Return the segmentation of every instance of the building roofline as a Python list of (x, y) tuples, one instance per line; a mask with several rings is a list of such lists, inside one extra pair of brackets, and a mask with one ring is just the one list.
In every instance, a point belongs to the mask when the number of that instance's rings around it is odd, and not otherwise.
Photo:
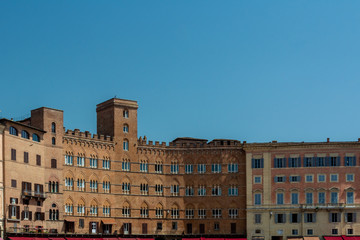
[(0, 123), (2, 123), (6, 122), (19, 125), (25, 127), (35, 130), (39, 131), (43, 133), (45, 133), (47, 132), (43, 130), (29, 125), (21, 123), (21, 122), (10, 120), (5, 118), (1, 118), (3, 119), (0, 119)]

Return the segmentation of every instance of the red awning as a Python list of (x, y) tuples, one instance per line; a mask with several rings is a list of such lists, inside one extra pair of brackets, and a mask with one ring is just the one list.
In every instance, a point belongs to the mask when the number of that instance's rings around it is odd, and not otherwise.
[(225, 240), (247, 240), (247, 238), (225, 238)]
[(11, 240), (35, 240), (35, 238), (27, 237), (10, 237)]
[(87, 238), (65, 238), (68, 240), (85, 240), (89, 238)]
[(104, 240), (118, 240), (118, 238), (101, 238)]
[(47, 238), (50, 240), (65, 240), (65, 238), (60, 238), (52, 237)]
[(340, 236), (324, 236), (324, 239), (327, 240), (342, 240), (344, 239)]
[(48, 240), (48, 238), (43, 238), (35, 237), (34, 240)]
[(199, 238), (182, 238), (182, 240), (202, 240)]
[(136, 240), (154, 240), (154, 238), (136, 238)]
[(224, 240), (224, 238), (204, 238), (207, 240)]
[(360, 236), (343, 236), (341, 237), (345, 240), (360, 240)]

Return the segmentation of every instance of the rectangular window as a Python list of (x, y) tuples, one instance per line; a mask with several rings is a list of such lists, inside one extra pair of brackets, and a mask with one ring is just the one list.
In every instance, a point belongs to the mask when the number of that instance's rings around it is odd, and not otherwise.
[(57, 168), (57, 160), (55, 159), (51, 159), (51, 168)]
[(212, 209), (212, 214), (213, 218), (221, 218), (222, 216), (222, 210), (220, 209)]
[(69, 155), (65, 155), (65, 165), (73, 165), (73, 156)]
[(108, 169), (106, 170), (110, 169), (110, 160), (106, 159), (103, 159), (102, 162), (102, 168), (104, 169)]
[(346, 192), (346, 203), (349, 204), (354, 204), (354, 192)]
[(329, 213), (329, 222), (333, 222), (332, 223), (336, 222), (340, 222), (341, 218), (340, 220), (340, 213)]
[(261, 214), (256, 214), (254, 215), (255, 223), (256, 224), (261, 224)]
[(254, 183), (257, 184), (261, 184), (262, 181), (261, 176), (254, 176)]
[(16, 160), (16, 149), (11, 149), (11, 160), (17, 161)]
[(304, 167), (313, 167), (315, 166), (314, 162), (314, 158), (312, 157), (304, 157)]
[(228, 165), (228, 173), (237, 173), (238, 171), (238, 164), (236, 163), (231, 163), (229, 164)]
[(214, 185), (212, 188), (212, 196), (221, 196), (221, 187), (218, 185)]
[(307, 229), (307, 235), (313, 235), (313, 229)]
[(333, 182), (338, 182), (338, 174), (330, 174), (330, 181)]
[(346, 182), (354, 182), (354, 174), (346, 174)]
[(238, 209), (231, 208), (230, 210), (229, 208), (229, 217), (232, 218), (237, 218), (238, 216)]
[(356, 166), (356, 158), (355, 156), (351, 157), (349, 157), (345, 156), (344, 161), (344, 166)]
[(192, 174), (193, 172), (193, 165), (191, 164), (186, 164), (185, 167), (185, 173), (188, 174)]
[(307, 192), (306, 195), (306, 204), (313, 204), (313, 193), (311, 192)]
[(235, 186), (230, 186), (228, 189), (228, 196), (238, 196), (238, 188)]
[(355, 223), (356, 221), (356, 213), (345, 213), (345, 222)]
[(185, 191), (185, 196), (193, 196), (194, 194), (194, 188), (191, 186), (186, 186)]
[(319, 192), (318, 195), (318, 203), (321, 204), (325, 204), (325, 192)]
[(171, 163), (171, 167), (170, 165), (171, 169), (170, 170), (172, 171), (169, 171), (173, 174), (178, 174), (179, 172), (179, 164), (177, 163)]
[(289, 180), (290, 178), (290, 182), (300, 182), (301, 177), (299, 176), (290, 176)]
[(327, 166), (326, 165), (326, 161), (325, 157), (317, 157), (316, 160), (316, 166), (321, 167)]
[(298, 229), (292, 229), (292, 235), (298, 235)]
[(338, 156), (336, 157), (329, 157), (329, 166), (333, 166), (332, 167), (336, 166), (340, 166), (340, 157)]
[(290, 168), (294, 168), (301, 167), (301, 158), (299, 157), (295, 158), (289, 158), (289, 166)]
[(263, 168), (264, 166), (264, 159), (262, 158), (258, 159), (252, 159), (252, 168)]
[(174, 196), (178, 196), (179, 194), (179, 185), (171, 185), (171, 195)]
[(290, 222), (293, 223), (299, 223), (300, 221), (300, 214), (296, 213), (291, 213), (290, 216)]
[(98, 159), (94, 158), (90, 158), (89, 160), (90, 164), (90, 168), (97, 168), (98, 166)]
[(348, 230), (347, 228), (347, 233), (348, 235), (352, 235), (353, 233), (353, 229), (349, 228)]
[(221, 173), (221, 164), (213, 164), (212, 163), (211, 168), (212, 173)]
[(16, 188), (17, 186), (17, 181), (14, 179), (12, 179), (11, 182), (11, 186), (12, 188)]
[(77, 159), (77, 166), (84, 167), (85, 165), (85, 158), (83, 157), (78, 156)]
[(316, 221), (316, 213), (304, 213), (304, 222), (307, 223), (315, 223)]
[(274, 158), (274, 168), (286, 168), (286, 158)]
[(122, 171), (130, 171), (130, 161), (126, 159), (127, 160), (123, 160), (122, 165)]
[(291, 204), (299, 204), (298, 198), (299, 200), (299, 194), (297, 193), (291, 193)]
[(206, 165), (204, 164), (198, 164), (197, 169), (198, 169), (198, 173), (202, 174), (206, 172)]
[(337, 235), (338, 233), (338, 229), (332, 229), (332, 233), (333, 235)]
[(305, 182), (313, 182), (313, 175), (305, 175)]
[(202, 185), (201, 184), (198, 188), (198, 196), (205, 196), (206, 194), (206, 187)]
[(156, 195), (163, 195), (163, 185), (159, 184), (156, 184), (155, 187), (155, 191)]
[(186, 209), (185, 211), (185, 215), (187, 219), (190, 219), (194, 218), (194, 209)]
[(275, 176), (274, 178), (274, 182), (277, 183), (282, 183), (286, 182), (286, 177), (284, 176)]
[(198, 216), (201, 220), (202, 219), (206, 218), (206, 209), (199, 209), (198, 212)]
[(319, 174), (317, 175), (319, 184), (321, 182), (325, 182), (326, 180), (326, 175), (324, 174)]
[(284, 194), (282, 193), (277, 193), (276, 196), (276, 202), (279, 206), (280, 205), (284, 204)]
[(284, 214), (275, 214), (275, 223), (286, 223), (286, 215)]
[(338, 202), (338, 192), (331, 192), (331, 204), (337, 204)]
[(29, 153), (28, 152), (24, 152), (24, 163), (29, 163)]
[(262, 194), (258, 193), (257, 193), (255, 194), (254, 195), (254, 205), (261, 205), (262, 199)]
[(36, 165), (41, 166), (41, 156), (40, 155), (36, 155)]

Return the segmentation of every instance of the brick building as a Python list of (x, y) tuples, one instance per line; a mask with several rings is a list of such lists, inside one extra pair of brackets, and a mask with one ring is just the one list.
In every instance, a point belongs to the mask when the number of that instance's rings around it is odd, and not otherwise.
[(63, 123), (63, 112), (55, 109), (41, 108), (31, 111), (31, 117), (21, 121), (1, 120), (3, 152), (2, 177), (4, 184), (3, 203), (3, 229), (10, 233), (33, 232), (88, 234), (105, 234), (182, 236), (189, 235), (246, 236), (245, 193), (245, 154), (239, 141), (231, 140), (214, 140), (209, 142), (203, 139), (179, 138), (168, 144), (149, 141), (145, 138), (138, 138), (137, 129), (137, 102), (119, 99), (112, 99), (97, 105), (97, 134), (76, 130), (65, 130)]

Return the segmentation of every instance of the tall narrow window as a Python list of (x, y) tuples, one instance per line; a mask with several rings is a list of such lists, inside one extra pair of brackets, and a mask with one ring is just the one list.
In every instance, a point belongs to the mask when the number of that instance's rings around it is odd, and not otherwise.
[(123, 128), (123, 132), (126, 133), (130, 132), (129, 131), (129, 126), (126, 124), (124, 124)]
[(51, 131), (52, 133), (56, 133), (56, 125), (54, 121), (51, 125)]
[(123, 113), (123, 117), (125, 118), (129, 118), (129, 111), (128, 110), (124, 110)]
[(52, 145), (56, 145), (56, 140), (54, 136), (52, 139)]
[(125, 139), (123, 142), (123, 149), (124, 151), (128, 151), (129, 149), (129, 141)]

